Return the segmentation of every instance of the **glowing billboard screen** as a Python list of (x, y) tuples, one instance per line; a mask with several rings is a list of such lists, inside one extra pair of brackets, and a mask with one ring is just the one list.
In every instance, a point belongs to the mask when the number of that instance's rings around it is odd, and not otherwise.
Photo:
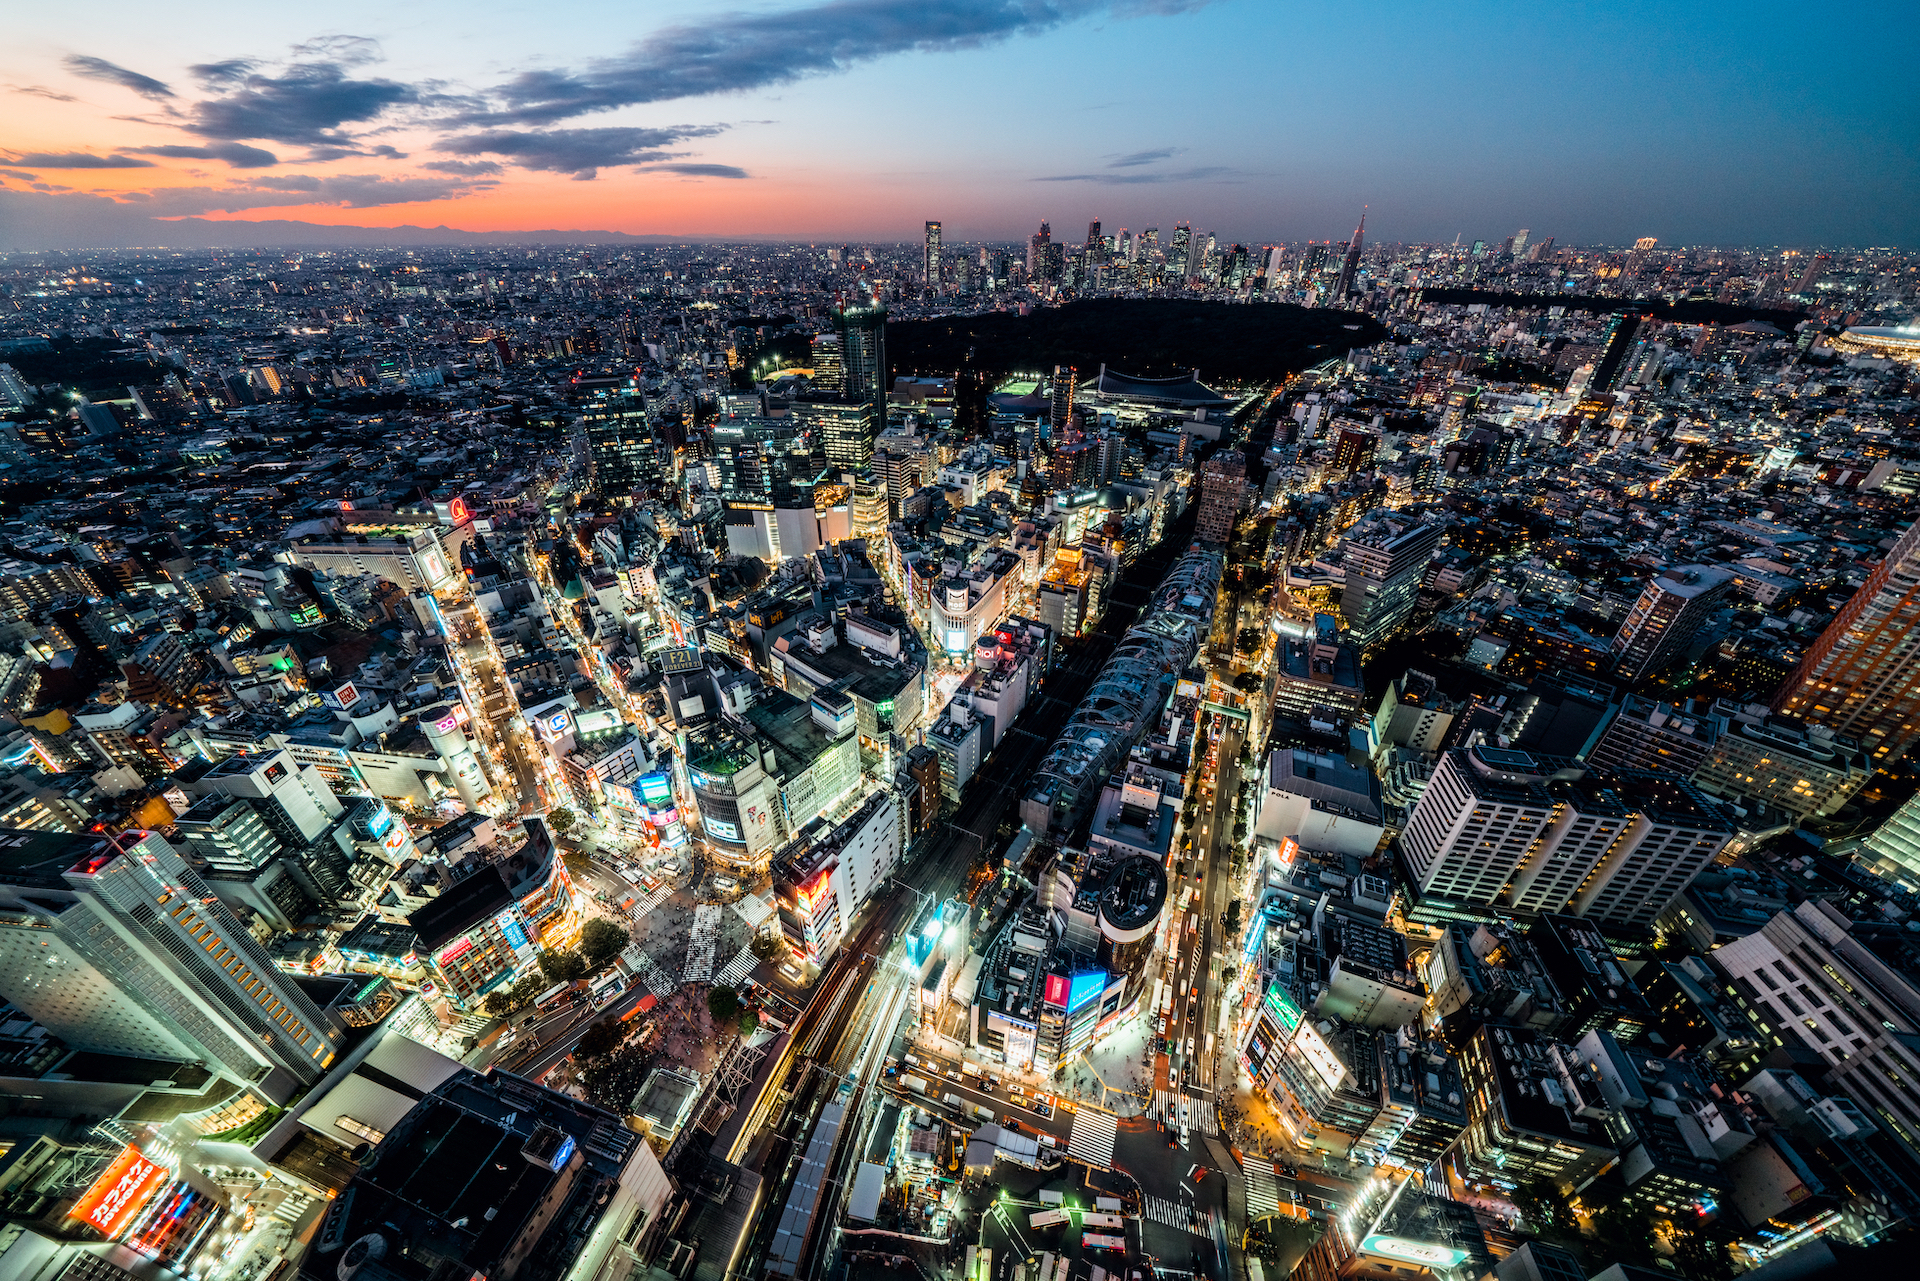
[(650, 804), (658, 805), (670, 802), (673, 794), (671, 781), (668, 775), (662, 772), (644, 774), (635, 780), (635, 785), (643, 799)]
[(1468, 1257), (1468, 1253), (1450, 1246), (1380, 1234), (1369, 1235), (1362, 1243), (1361, 1248), (1365, 1252), (1379, 1254), (1402, 1261), (1438, 1270), (1455, 1268)]
[(1283, 1030), (1290, 1033), (1297, 1028), (1302, 1020), (1302, 1012), (1283, 988), (1276, 984), (1265, 993), (1264, 1005), (1277, 1021)]
[(1070, 982), (1066, 1005), (1069, 1013), (1076, 1011), (1100, 996), (1104, 992), (1109, 977), (1104, 971), (1092, 971), (1074, 975)]
[(1046, 979), (1044, 997), (1046, 1004), (1065, 1007), (1068, 999), (1069, 981), (1067, 977), (1062, 975), (1049, 975)]
[(69, 1212), (71, 1217), (82, 1219), (111, 1239), (115, 1238), (167, 1178), (167, 1170), (147, 1158), (137, 1147), (127, 1146), (94, 1183)]

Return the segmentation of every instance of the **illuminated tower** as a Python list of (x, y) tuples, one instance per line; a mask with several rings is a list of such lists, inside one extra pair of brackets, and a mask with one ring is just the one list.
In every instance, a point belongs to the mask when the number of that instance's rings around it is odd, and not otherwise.
[(871, 284), (862, 279), (860, 300), (851, 305), (840, 305), (832, 314), (832, 322), (842, 341), (845, 396), (849, 401), (870, 403), (874, 410), (873, 421), (875, 433), (885, 425), (887, 416), (887, 367), (884, 338), (887, 310), (873, 297)]
[(924, 279), (926, 287), (931, 290), (938, 290), (941, 284), (941, 246), (942, 224), (937, 220), (925, 222), (924, 271)]

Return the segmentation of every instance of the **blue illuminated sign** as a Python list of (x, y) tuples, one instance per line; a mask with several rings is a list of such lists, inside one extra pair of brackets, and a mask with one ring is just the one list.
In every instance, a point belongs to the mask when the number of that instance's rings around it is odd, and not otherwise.
[(383, 801), (376, 810), (369, 823), (369, 832), (372, 837), (377, 839), (383, 836), (392, 825), (394, 817), (391, 811)]
[(521, 925), (516, 921), (502, 922), (503, 933), (510, 947), (516, 951), (524, 950), (530, 945)]
[(672, 785), (669, 776), (661, 771), (640, 776), (633, 782), (640, 795), (650, 804), (658, 805), (671, 802), (673, 795)]
[(1067, 1006), (1068, 1014), (1073, 1013), (1092, 1000), (1096, 999), (1103, 993), (1108, 981), (1108, 975), (1101, 971), (1092, 971), (1073, 976), (1070, 982)]

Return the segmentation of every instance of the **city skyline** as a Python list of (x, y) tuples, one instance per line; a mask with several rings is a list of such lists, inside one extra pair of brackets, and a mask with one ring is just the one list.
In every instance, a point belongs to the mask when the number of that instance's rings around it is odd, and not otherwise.
[[(910, 241), (927, 219), (940, 219), (948, 244), (1021, 239), (1042, 220), (1136, 227), (1184, 220), (1234, 241), (1343, 239), (1365, 205), (1376, 243), (1496, 239), (1526, 225), (1565, 244), (1904, 244), (1912, 238), (1905, 212), (1920, 184), (1911, 111), (1898, 91), (1897, 40), (1864, 42), (1775, 21), (1770, 11), (1530, 14), (1398, 12), (1361, 31), (1344, 14), (1294, 14), (1245, 3), (899, 5), (888, 0), (832, 0), (765, 12), (654, 11), (643, 22), (585, 5), (546, 15), (537, 31), (506, 15), (340, 7), (331, 31), (217, 2), (198, 5), (186, 21), (108, 6), (96, 40), (51, 15), (24, 15), (0, 74), (10, 113), (0, 140), (0, 249), (220, 243), (219, 228), (167, 225), (176, 218), (467, 232), (606, 232), (674, 238)], [(1221, 75), (1221, 49), (1272, 50), (1242, 75)], [(229, 243), (269, 243), (269, 229), (235, 227)], [(281, 228), (289, 243), (321, 243), (324, 230)], [(1888, 29), (1911, 28), (1911, 15), (1890, 10)]]

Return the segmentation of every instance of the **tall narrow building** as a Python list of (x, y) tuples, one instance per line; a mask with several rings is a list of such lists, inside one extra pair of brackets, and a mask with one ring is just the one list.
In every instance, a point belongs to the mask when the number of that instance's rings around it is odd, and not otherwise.
[(1886, 556), (1810, 648), (1796, 670), (1774, 697), (1772, 707), (1857, 740), (1873, 764), (1884, 767), (1902, 759), (1920, 733), (1920, 525), (1918, 521), (1901, 534)]
[(1338, 282), (1336, 297), (1342, 299), (1351, 295), (1362, 253), (1364, 231), (1365, 211), (1349, 244)]
[(1735, 575), (1722, 567), (1702, 565), (1685, 565), (1666, 568), (1648, 582), (1610, 645), (1616, 660), (1616, 674), (1628, 680), (1636, 680), (1660, 671), (1683, 657), (1698, 631), (1730, 592)]
[[(832, 314), (832, 323), (841, 340), (844, 394), (849, 401), (873, 405), (873, 429), (876, 433), (885, 425), (887, 413), (887, 366), (884, 341), (887, 310), (873, 297), (870, 284), (863, 280), (860, 298), (851, 305), (843, 303)], [(864, 452), (871, 458), (871, 443)]]
[(1201, 469), (1200, 482), (1201, 489), (1200, 508), (1196, 518), (1195, 539), (1220, 545), (1229, 542), (1246, 492), (1246, 457), (1239, 449), (1230, 447), (1221, 450), (1208, 459)]
[(924, 282), (928, 289), (937, 291), (941, 285), (941, 247), (942, 225), (937, 219), (925, 222), (924, 267)]
[(1060, 442), (1065, 440), (1071, 427), (1075, 392), (1076, 372), (1071, 366), (1055, 366), (1051, 382), (1050, 425), (1054, 441)]

